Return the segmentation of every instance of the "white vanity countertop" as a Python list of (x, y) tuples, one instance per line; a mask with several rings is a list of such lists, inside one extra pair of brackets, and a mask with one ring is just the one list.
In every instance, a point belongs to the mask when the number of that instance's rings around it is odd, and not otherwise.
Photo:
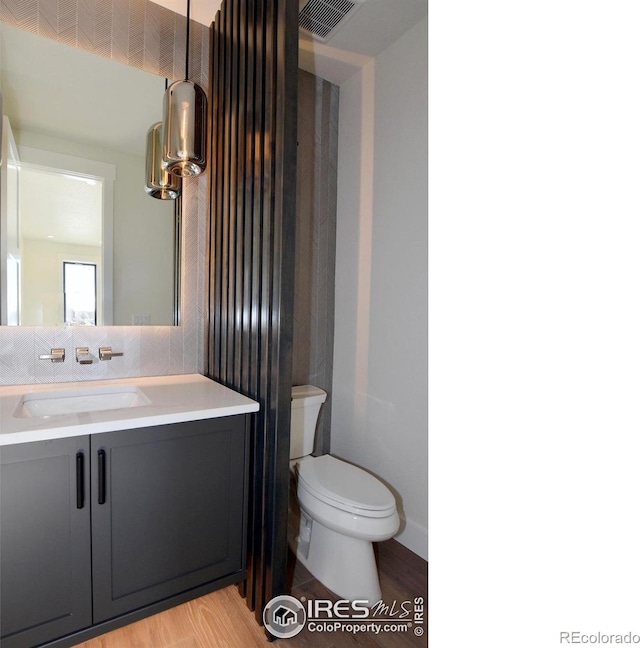
[[(0, 387), (0, 446), (21, 443), (174, 423), (242, 414), (258, 411), (258, 403), (199, 374), (133, 378), (38, 385), (21, 385)], [(126, 408), (47, 416), (25, 416), (21, 403), (24, 395), (106, 387), (110, 386), (136, 386), (149, 400), (151, 404)]]

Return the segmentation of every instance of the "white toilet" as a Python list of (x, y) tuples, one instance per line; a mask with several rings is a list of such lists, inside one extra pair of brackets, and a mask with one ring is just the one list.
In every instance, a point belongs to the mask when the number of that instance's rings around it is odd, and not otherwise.
[(315, 386), (306, 385), (292, 388), (290, 463), (293, 478), (290, 500), (289, 544), (299, 561), (323, 584), (343, 599), (368, 601), (370, 606), (382, 599), (372, 542), (390, 539), (400, 527), (394, 496), (388, 488), (374, 476), (360, 468), (329, 455), (312, 456), (317, 421), (321, 406), (328, 394)]

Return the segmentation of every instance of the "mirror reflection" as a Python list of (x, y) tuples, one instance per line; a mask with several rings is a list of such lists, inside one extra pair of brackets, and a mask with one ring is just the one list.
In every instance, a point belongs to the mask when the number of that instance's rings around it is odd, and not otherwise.
[(152, 199), (144, 192), (146, 135), (149, 127), (162, 118), (162, 101), (165, 85), (164, 78), (1, 24), (0, 86), (3, 96), (3, 146), (1, 187), (0, 254), (3, 269), (0, 273), (1, 323), (48, 326), (81, 325), (173, 325), (177, 318), (175, 253), (177, 201)]

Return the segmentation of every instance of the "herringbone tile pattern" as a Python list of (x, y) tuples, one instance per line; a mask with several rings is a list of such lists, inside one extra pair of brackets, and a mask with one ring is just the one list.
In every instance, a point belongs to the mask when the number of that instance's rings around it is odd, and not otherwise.
[[(2, 0), (0, 17), (3, 22), (25, 30), (173, 80), (184, 78), (185, 72), (186, 18), (147, 0), (36, 0)], [(209, 29), (199, 23), (191, 20), (189, 77), (206, 89), (208, 85), (209, 61)]]

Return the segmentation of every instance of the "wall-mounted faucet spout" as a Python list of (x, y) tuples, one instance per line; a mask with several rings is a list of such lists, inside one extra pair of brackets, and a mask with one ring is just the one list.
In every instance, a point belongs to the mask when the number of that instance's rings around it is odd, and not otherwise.
[(76, 350), (76, 361), (81, 364), (92, 364), (96, 360), (95, 356), (90, 353), (88, 347), (76, 347), (75, 352)]

